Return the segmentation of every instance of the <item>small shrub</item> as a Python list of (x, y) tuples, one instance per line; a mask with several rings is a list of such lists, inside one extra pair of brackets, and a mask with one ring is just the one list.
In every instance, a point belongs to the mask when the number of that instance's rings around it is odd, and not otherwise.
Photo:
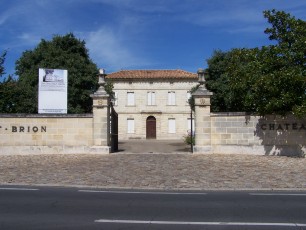
[(184, 138), (184, 142), (189, 145), (191, 145), (191, 142), (194, 146), (195, 144), (195, 137), (193, 134), (192, 136), (190, 132), (187, 132), (189, 133), (182, 138)]

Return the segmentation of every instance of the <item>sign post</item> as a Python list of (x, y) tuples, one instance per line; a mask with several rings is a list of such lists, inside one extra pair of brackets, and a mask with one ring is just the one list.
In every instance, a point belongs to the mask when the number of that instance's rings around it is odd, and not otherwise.
[(42, 113), (49, 114), (47, 113), (60, 114), (67, 114), (67, 87), (68, 83), (67, 79), (68, 71), (59, 69), (46, 69), (40, 68), (39, 71), (38, 104), (38, 113)]

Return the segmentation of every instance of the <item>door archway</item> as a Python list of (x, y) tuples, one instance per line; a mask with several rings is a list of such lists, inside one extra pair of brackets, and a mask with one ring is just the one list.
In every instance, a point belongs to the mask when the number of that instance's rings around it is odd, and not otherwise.
[(156, 139), (156, 118), (153, 116), (149, 116), (148, 118), (147, 116), (146, 125), (146, 139)]

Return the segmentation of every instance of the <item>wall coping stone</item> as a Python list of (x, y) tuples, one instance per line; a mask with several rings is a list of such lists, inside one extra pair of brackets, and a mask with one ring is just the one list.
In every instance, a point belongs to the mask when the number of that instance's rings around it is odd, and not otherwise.
[(253, 113), (245, 112), (219, 112), (217, 113), (211, 113), (211, 117), (215, 117), (228, 116), (260, 116)]
[(1, 114), (0, 112), (0, 118), (92, 118), (93, 116), (93, 114), (26, 114), (22, 113), (6, 114)]

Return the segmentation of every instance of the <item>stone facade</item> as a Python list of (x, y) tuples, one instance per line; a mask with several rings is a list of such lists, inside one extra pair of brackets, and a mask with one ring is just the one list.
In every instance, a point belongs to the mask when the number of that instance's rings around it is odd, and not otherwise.
[[(125, 71), (121, 71), (120, 75), (117, 79), (117, 73), (108, 75), (107, 79), (113, 83), (116, 99), (114, 107), (118, 114), (119, 136), (119, 140), (136, 139), (144, 139), (148, 138), (147, 129), (147, 119), (151, 117), (155, 118), (156, 124), (156, 139), (182, 139), (187, 133), (190, 128), (190, 107), (188, 103), (191, 88), (197, 85), (197, 77), (194, 73), (183, 72), (188, 75), (185, 77), (180, 77), (180, 71), (173, 70), (170, 74), (175, 75), (164, 75), (164, 70), (156, 70), (153, 77), (146, 75), (148, 71), (142, 71), (141, 74), (144, 74), (142, 78), (137, 77), (138, 71), (128, 71), (131, 76), (125, 77)], [(133, 94), (134, 101), (129, 103), (129, 93)], [(173, 99), (172, 104), (169, 100), (169, 94), (172, 94)], [(129, 128), (129, 121), (133, 127)]]

